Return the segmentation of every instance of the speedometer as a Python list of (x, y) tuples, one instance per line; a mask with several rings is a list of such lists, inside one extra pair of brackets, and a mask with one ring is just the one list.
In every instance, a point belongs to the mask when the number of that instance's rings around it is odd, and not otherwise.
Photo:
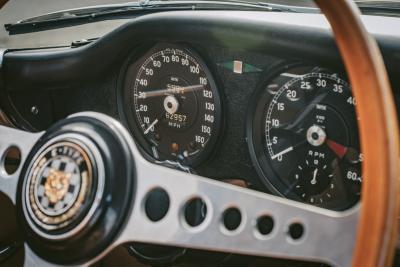
[(162, 44), (155, 47), (134, 63), (128, 67), (126, 74), (125, 88), (128, 112), (132, 115), (127, 117), (135, 135), (144, 149), (154, 158), (158, 160), (171, 160), (192, 166), (202, 161), (211, 150), (216, 139), (221, 118), (220, 97), (214, 79), (205, 64), (195, 52), (187, 48), (169, 44)]
[(250, 149), (257, 168), (267, 185), (279, 194), (292, 199), (331, 209), (344, 209), (355, 203), (359, 198), (362, 178), (361, 173), (361, 167), (362, 155), (359, 149), (357, 122), (354, 106), (356, 102), (352, 95), (349, 84), (337, 75), (325, 69), (314, 67), (292, 67), (282, 71), (268, 82), (255, 97), (255, 108), (252, 112), (249, 129)]

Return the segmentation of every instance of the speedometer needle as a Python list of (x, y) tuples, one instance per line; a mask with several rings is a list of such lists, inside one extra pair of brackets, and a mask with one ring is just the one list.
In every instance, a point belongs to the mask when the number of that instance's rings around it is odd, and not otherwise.
[(153, 127), (158, 123), (158, 119), (155, 119), (144, 132), (145, 135), (148, 134), (148, 133), (152, 128)]
[(177, 87), (163, 89), (145, 92), (140, 92), (138, 98), (144, 99), (150, 97), (155, 97), (167, 95), (172, 94), (185, 94), (185, 93), (204, 89), (204, 85), (198, 84), (199, 85), (183, 86), (184, 87), (176, 86)]
[(293, 146), (292, 146), (290, 147), (289, 147), (276, 154), (271, 157), (272, 161), (273, 160), (279, 157), (280, 156), (281, 156), (293, 150)]

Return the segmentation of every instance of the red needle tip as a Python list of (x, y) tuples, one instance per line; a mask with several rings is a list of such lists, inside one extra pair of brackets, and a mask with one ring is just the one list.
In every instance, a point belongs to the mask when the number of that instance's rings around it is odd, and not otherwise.
[(343, 157), (346, 153), (348, 148), (332, 140), (328, 139), (327, 140), (326, 142), (330, 149), (341, 159), (343, 158)]

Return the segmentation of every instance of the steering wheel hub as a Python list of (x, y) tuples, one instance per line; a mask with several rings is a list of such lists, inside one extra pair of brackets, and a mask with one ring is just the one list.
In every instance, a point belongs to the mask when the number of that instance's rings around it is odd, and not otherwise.
[(103, 165), (99, 152), (91, 141), (81, 136), (75, 136), (72, 134), (66, 134), (57, 137), (51, 140), (40, 149), (33, 158), (29, 171), (26, 176), (22, 197), (23, 209), (30, 226), (37, 234), (49, 239), (62, 239), (72, 235), (85, 226), (94, 212), (98, 207), (99, 203), (93, 200), (102, 198), (104, 186), (104, 170), (99, 170)]
[(90, 117), (71, 117), (50, 128), (36, 143), (29, 154), (21, 171), (21, 178), (17, 195), (17, 210), (26, 234), (26, 239), (30, 246), (36, 253), (50, 262), (61, 264), (71, 264), (84, 261), (108, 247), (117, 234), (123, 222), (132, 203), (135, 174), (131, 164), (134, 160), (126, 145), (126, 141), (119, 136), (118, 132), (111, 128), (105, 123)]

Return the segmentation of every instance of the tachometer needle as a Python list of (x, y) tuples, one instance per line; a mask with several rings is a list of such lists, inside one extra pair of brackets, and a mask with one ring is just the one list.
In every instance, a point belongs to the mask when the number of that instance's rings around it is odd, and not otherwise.
[(155, 97), (162, 96), (170, 94), (184, 94), (188, 92), (204, 89), (204, 85), (198, 84), (200, 85), (182, 86), (184, 87), (176, 86), (177, 87), (163, 89), (150, 91), (144, 92), (140, 92), (138, 96), (138, 98), (143, 99), (150, 97)]
[(271, 157), (272, 161), (273, 160), (279, 157), (280, 156), (281, 156), (293, 150), (293, 146), (292, 146), (290, 147), (289, 147), (276, 154)]
[(158, 119), (155, 119), (144, 132), (145, 135), (148, 134), (148, 133), (152, 128), (153, 127), (158, 123)]
[(343, 157), (346, 153), (348, 149), (347, 147), (336, 142), (330, 139), (328, 139), (327, 138), (326, 143), (331, 150), (337, 155), (339, 159), (342, 159)]

